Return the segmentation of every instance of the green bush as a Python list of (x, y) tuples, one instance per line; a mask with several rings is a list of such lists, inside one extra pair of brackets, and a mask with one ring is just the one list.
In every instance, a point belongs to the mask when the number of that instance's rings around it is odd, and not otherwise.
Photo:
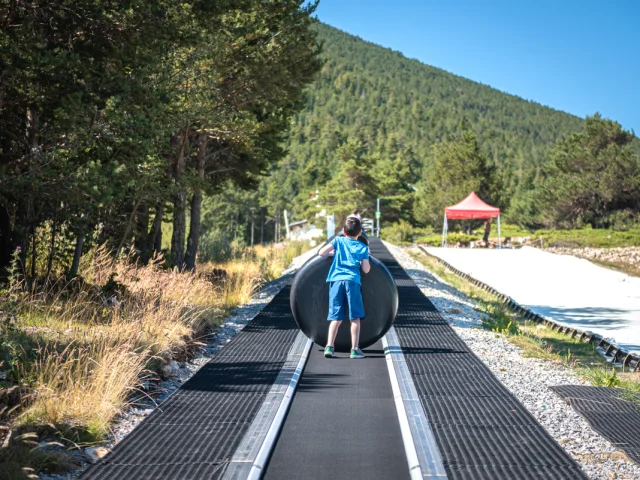
[(542, 244), (546, 247), (571, 247), (580, 248), (584, 247), (599, 248), (606, 248), (636, 246), (640, 246), (640, 228), (636, 228), (624, 231), (619, 231), (608, 229), (593, 229), (589, 227), (571, 230), (541, 230), (532, 235), (532, 239), (542, 239)]
[(583, 370), (582, 373), (590, 382), (594, 386), (610, 387), (608, 388), (618, 387), (621, 383), (620, 379), (617, 374), (616, 370), (612, 367), (611, 369), (605, 368), (588, 368)]
[(481, 308), (485, 314), (482, 318), (482, 324), (485, 329), (504, 334), (515, 335), (520, 333), (519, 324), (507, 307), (501, 304), (484, 302), (480, 301)]
[(400, 221), (384, 228), (381, 233), (382, 238), (385, 240), (395, 244), (411, 243), (413, 241), (414, 233), (414, 227), (408, 222), (404, 220), (400, 220)]

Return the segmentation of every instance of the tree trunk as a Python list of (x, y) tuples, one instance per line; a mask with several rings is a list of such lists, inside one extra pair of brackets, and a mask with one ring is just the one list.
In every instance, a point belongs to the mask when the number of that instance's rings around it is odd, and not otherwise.
[(191, 208), (189, 236), (187, 242), (187, 250), (185, 258), (185, 265), (187, 269), (194, 270), (195, 268), (201, 222), (201, 208), (203, 199), (202, 186), (205, 176), (205, 167), (207, 144), (208, 139), (206, 133), (201, 133), (198, 140), (197, 169), (198, 182), (195, 186), (191, 204)]
[(173, 261), (173, 265), (181, 271), (184, 266), (184, 254), (186, 222), (186, 190), (181, 188), (174, 196), (173, 229), (171, 243), (171, 249)]
[(174, 206), (173, 219), (173, 230), (171, 242), (171, 248), (173, 264), (181, 272), (184, 267), (184, 256), (186, 232), (186, 203), (187, 193), (186, 188), (182, 184), (182, 180), (185, 169), (185, 152), (188, 133), (188, 125), (184, 131), (180, 142), (176, 156), (175, 169), (175, 182), (178, 189), (173, 199)]
[(264, 214), (264, 208), (261, 208), (261, 244), (264, 244), (264, 229), (265, 225)]
[[(26, 265), (29, 246), (29, 239), (33, 231), (35, 231), (34, 220), (34, 202), (33, 193), (28, 193), (25, 198), (18, 203), (18, 209), (15, 222), (16, 230), (14, 237), (21, 247), (21, 261), (24, 275), (26, 276)], [(38, 149), (37, 132), (39, 118), (37, 112), (28, 107), (26, 114), (26, 131), (28, 167), (28, 173), (33, 185), (34, 164), (37, 158)]]
[(31, 266), (31, 278), (33, 281), (36, 277), (37, 271), (36, 265), (37, 255), (36, 232), (34, 228), (32, 235), (32, 243)]
[(236, 215), (233, 231), (234, 237), (234, 242), (237, 241), (237, 235), (239, 227), (239, 222), (240, 212), (238, 211), (237, 210)]
[(251, 241), (251, 247), (255, 246), (254, 245), (254, 225), (255, 227), (254, 215), (252, 211), (251, 216), (251, 231), (250, 235)]
[(84, 240), (85, 238), (85, 233), (83, 230), (77, 237), (74, 253), (72, 264), (68, 274), (69, 277), (72, 278), (76, 277), (78, 273), (80, 260), (81, 258)]
[(13, 250), (11, 224), (9, 214), (5, 206), (0, 206), (0, 277), (4, 277), (4, 272), (11, 262), (11, 257)]
[(144, 264), (147, 264), (152, 254), (151, 250), (152, 248), (152, 244), (149, 229), (149, 220), (150, 216), (149, 211), (149, 207), (146, 202), (142, 202), (139, 207), (136, 217), (135, 226), (135, 237), (134, 246), (139, 256), (140, 261)]
[(51, 229), (51, 239), (47, 264), (46, 279), (48, 280), (50, 276), (53, 262), (55, 254), (55, 245), (57, 233), (57, 216), (54, 216)]
[(139, 198), (136, 202), (130, 215), (128, 220), (121, 240), (116, 250), (115, 255), (113, 260), (114, 264), (116, 260), (126, 241), (130, 234), (134, 221), (137, 212), (142, 202), (142, 198)]
[(164, 214), (165, 206), (164, 202), (159, 202), (156, 206), (155, 214), (153, 223), (151, 229), (150, 234), (150, 238), (153, 243), (153, 253), (156, 254), (162, 251), (162, 222)]
[(15, 220), (14, 229), (12, 237), (14, 241), (13, 251), (18, 247), (21, 249), (19, 258), (21, 263), (22, 274), (26, 276), (26, 271), (23, 270), (26, 268), (26, 262), (29, 249), (29, 240), (31, 227), (32, 197), (29, 193), (26, 197), (18, 201)]

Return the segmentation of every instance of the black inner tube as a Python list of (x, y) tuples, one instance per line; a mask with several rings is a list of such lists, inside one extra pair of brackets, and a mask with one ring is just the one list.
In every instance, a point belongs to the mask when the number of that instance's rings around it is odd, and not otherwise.
[[(327, 343), (328, 325), (328, 307), (329, 285), (326, 280), (333, 258), (316, 256), (307, 262), (298, 272), (292, 285), (290, 296), (291, 309), (296, 322), (305, 335), (319, 345), (323, 346)], [(370, 255), (371, 271), (361, 275), (363, 300), (366, 318), (361, 322), (360, 347), (365, 348), (373, 344), (383, 336), (393, 324), (398, 308), (398, 293), (392, 276), (383, 263)], [(347, 352), (351, 350), (350, 322), (346, 321), (341, 325), (336, 338), (335, 347), (337, 352)]]

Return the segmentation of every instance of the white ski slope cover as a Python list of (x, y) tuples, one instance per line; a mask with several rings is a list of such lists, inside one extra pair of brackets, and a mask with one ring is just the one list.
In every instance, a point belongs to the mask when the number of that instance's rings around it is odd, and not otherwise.
[(640, 279), (600, 267), (586, 260), (571, 256), (553, 254), (530, 247), (518, 249), (480, 249), (426, 248), (429, 253), (440, 258), (456, 268), (493, 287), (498, 291), (511, 297), (518, 303), (538, 313), (563, 325), (599, 334), (630, 352), (640, 353)]

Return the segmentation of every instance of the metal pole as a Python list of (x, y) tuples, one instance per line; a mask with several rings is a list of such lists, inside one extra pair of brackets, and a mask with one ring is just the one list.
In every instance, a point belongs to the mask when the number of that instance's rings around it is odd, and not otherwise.
[(501, 249), (501, 228), (500, 219), (500, 215), (498, 215), (498, 249)]
[(287, 210), (285, 208), (284, 210), (284, 216), (286, 231), (286, 238), (289, 239), (290, 235), (289, 227), (288, 214)]
[(442, 245), (441, 245), (444, 249), (445, 245), (445, 242), (447, 230), (448, 224), (447, 226), (447, 222), (446, 211), (444, 215), (443, 226), (442, 241)]
[(380, 200), (381, 199), (377, 198), (376, 221), (377, 219), (377, 237), (380, 237)]

